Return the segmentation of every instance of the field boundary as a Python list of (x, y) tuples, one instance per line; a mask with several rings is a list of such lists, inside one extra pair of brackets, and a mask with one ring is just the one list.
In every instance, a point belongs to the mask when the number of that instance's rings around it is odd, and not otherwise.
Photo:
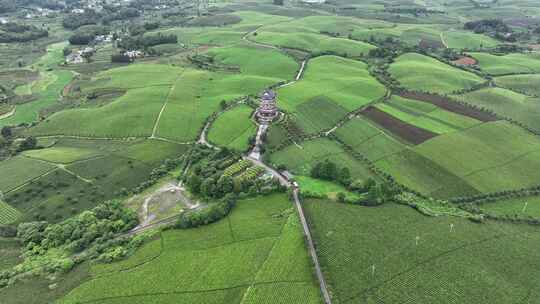
[(371, 120), (390, 132), (402, 139), (412, 144), (417, 145), (437, 136), (437, 134), (425, 129), (420, 128), (399, 119), (373, 106), (370, 106), (363, 110), (361, 114), (365, 117)]
[(401, 91), (395, 94), (403, 98), (415, 100), (428, 103), (437, 106), (437, 107), (454, 113), (468, 117), (478, 120), (482, 122), (488, 122), (500, 120), (497, 116), (491, 113), (473, 107), (469, 104), (456, 101), (448, 97), (436, 94), (419, 92), (413, 91)]

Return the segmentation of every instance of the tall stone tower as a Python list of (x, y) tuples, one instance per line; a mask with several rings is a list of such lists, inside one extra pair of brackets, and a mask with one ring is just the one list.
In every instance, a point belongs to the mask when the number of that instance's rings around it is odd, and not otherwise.
[(260, 124), (269, 124), (279, 115), (279, 111), (276, 105), (276, 93), (272, 90), (265, 90), (262, 95), (260, 99), (260, 104), (256, 112), (256, 117)]

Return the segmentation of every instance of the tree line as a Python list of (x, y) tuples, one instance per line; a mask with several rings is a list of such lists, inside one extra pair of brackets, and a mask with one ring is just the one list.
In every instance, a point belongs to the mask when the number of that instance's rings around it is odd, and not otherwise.
[[(0, 272), (0, 288), (5, 287), (15, 281), (18, 276), (24, 276), (29, 273), (46, 275), (70, 271), (76, 264), (95, 259), (109, 261), (113, 258), (121, 258), (123, 254), (131, 253), (142, 243), (141, 238), (119, 237), (119, 235), (135, 227), (138, 223), (137, 213), (125, 207), (121, 201), (109, 201), (99, 205), (91, 210), (85, 211), (76, 216), (56, 224), (50, 224), (46, 222), (29, 222), (19, 224), (16, 229), (16, 236), (22, 243), (23, 252), (22, 256), (24, 260), (17, 267)], [(1, 227), (2, 235), (14, 236), (15, 232), (13, 227), (9, 228)], [(60, 256), (50, 253), (60, 251), (68, 254)]]
[(400, 188), (393, 184), (388, 182), (378, 182), (372, 178), (361, 180), (360, 179), (352, 180), (350, 170), (346, 167), (339, 168), (337, 164), (329, 160), (324, 160), (326, 161), (316, 163), (311, 170), (311, 177), (334, 182), (343, 186), (349, 191), (360, 194), (360, 199), (354, 200), (347, 199), (345, 193), (338, 193), (338, 201), (369, 206), (376, 206), (392, 200), (395, 196), (401, 192)]
[(0, 43), (22, 42), (26, 42), (39, 39), (40, 38), (47, 37), (49, 34), (46, 29), (41, 29), (35, 26), (11, 22), (4, 24), (0, 25)]

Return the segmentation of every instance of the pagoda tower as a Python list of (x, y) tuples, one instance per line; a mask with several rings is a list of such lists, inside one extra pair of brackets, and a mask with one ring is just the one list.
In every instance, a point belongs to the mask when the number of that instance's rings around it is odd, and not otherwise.
[(279, 115), (279, 111), (276, 104), (276, 93), (271, 90), (265, 90), (261, 96), (260, 100), (260, 104), (256, 112), (256, 117), (260, 124), (269, 124)]

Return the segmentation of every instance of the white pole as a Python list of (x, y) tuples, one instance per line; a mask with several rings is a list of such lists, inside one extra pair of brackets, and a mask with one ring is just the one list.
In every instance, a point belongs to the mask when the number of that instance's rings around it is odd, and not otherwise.
[(376, 275), (375, 274), (375, 264), (373, 264), (371, 268), (372, 268), (372, 276)]
[(450, 232), (453, 232), (454, 226), (454, 225), (452, 222), (450, 225)]
[(524, 206), (522, 210), (523, 214), (525, 212), (528, 205), (528, 202), (525, 202)]

